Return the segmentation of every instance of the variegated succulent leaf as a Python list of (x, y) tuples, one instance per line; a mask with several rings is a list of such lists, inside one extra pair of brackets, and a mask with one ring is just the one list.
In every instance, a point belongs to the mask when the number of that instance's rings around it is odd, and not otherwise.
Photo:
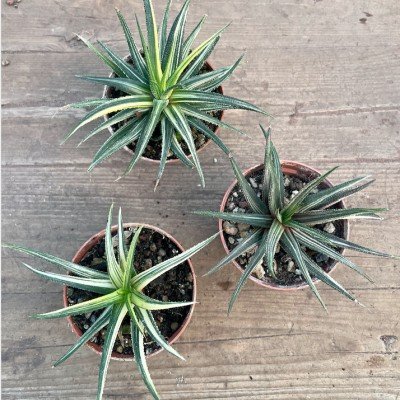
[(97, 153), (89, 167), (89, 172), (101, 162), (130, 143), (135, 143), (135, 153), (125, 173), (130, 172), (144, 153), (151, 139), (161, 141), (160, 167), (157, 179), (156, 188), (163, 173), (168, 157), (174, 156), (190, 167), (194, 166), (198, 172), (203, 186), (206, 184), (197, 154), (192, 132), (200, 132), (228, 154), (229, 150), (209, 127), (220, 126), (237, 131), (234, 127), (215, 118), (215, 113), (228, 109), (241, 109), (268, 115), (262, 109), (246, 101), (220, 94), (216, 89), (231, 76), (240, 63), (242, 57), (230, 66), (206, 72), (203, 68), (208, 58), (213, 51), (226, 27), (218, 31), (195, 47), (194, 43), (205, 19), (203, 18), (185, 39), (184, 35), (190, 0), (185, 1), (168, 31), (167, 27), (169, 18), (170, 2), (169, 0), (159, 29), (156, 21), (152, 0), (143, 0), (146, 19), (146, 31), (144, 32), (137, 18), (137, 28), (140, 38), (140, 43), (136, 42), (124, 17), (118, 9), (117, 15), (121, 24), (129, 51), (129, 58), (122, 58), (103, 43), (99, 42), (95, 45), (83, 37), (81, 39), (87, 46), (112, 72), (112, 77), (81, 76), (81, 78), (90, 82), (111, 87), (118, 92), (119, 97), (91, 100), (70, 105), (79, 108), (86, 107), (93, 108), (66, 137), (65, 141), (90, 122), (102, 117), (108, 117), (107, 121), (102, 123), (82, 140), (85, 141), (107, 128), (119, 126), (118, 131), (114, 133), (115, 138), (107, 140)]
[(214, 273), (250, 250), (256, 248), (232, 296), (229, 306), (229, 312), (247, 279), (259, 264), (264, 261), (270, 277), (275, 278), (273, 263), (278, 243), (294, 261), (303, 278), (321, 304), (325, 306), (314, 283), (314, 277), (332, 287), (349, 299), (356, 301), (354, 297), (349, 293), (310, 258), (304, 249), (312, 250), (347, 266), (371, 281), (362, 269), (342, 254), (340, 249), (348, 249), (377, 256), (399, 258), (394, 256), (367, 248), (321, 230), (318, 226), (336, 221), (363, 218), (380, 219), (379, 213), (387, 210), (383, 208), (340, 208), (340, 201), (366, 188), (373, 182), (366, 177), (356, 178), (332, 187), (323, 186), (323, 182), (336, 168), (311, 180), (291, 199), (285, 199), (284, 176), (278, 154), (271, 138), (271, 128), (265, 129), (261, 126), (266, 141), (263, 176), (261, 187), (261, 194), (249, 183), (234, 157), (230, 155), (231, 164), (239, 187), (249, 206), (246, 212), (230, 212), (198, 211), (196, 214), (234, 223), (248, 224), (251, 228), (247, 236), (225, 257), (214, 267), (208, 273)]
[[(151, 337), (158, 345), (179, 358), (184, 359), (168, 342), (159, 331), (152, 315), (152, 311), (193, 305), (194, 301), (184, 302), (168, 302), (152, 299), (143, 292), (146, 286), (163, 274), (187, 261), (191, 257), (210, 243), (217, 235), (210, 237), (187, 250), (142, 272), (138, 272), (135, 268), (135, 253), (142, 229), (141, 225), (137, 227), (128, 247), (124, 235), (124, 227), (121, 209), (119, 211), (116, 237), (111, 225), (113, 208), (111, 205), (105, 235), (105, 249), (107, 265), (107, 272), (100, 272), (73, 262), (66, 261), (52, 255), (21, 246), (3, 243), (2, 247), (18, 251), (24, 254), (33, 256), (50, 263), (63, 270), (66, 274), (41, 271), (25, 263), (21, 264), (42, 278), (73, 288), (81, 289), (96, 294), (95, 298), (68, 306), (64, 308), (33, 316), (40, 319), (48, 319), (82, 315), (89, 312), (98, 311), (102, 312), (98, 318), (70, 349), (54, 365), (59, 365), (70, 357), (84, 344), (90, 340), (102, 329), (106, 328), (106, 335), (103, 347), (99, 373), (97, 399), (101, 399), (103, 395), (107, 370), (116, 338), (125, 316), (129, 316), (132, 334), (133, 352), (144, 382), (155, 399), (160, 399), (150, 376), (146, 363), (143, 341), (145, 335)], [(114, 247), (117, 240), (117, 248)]]

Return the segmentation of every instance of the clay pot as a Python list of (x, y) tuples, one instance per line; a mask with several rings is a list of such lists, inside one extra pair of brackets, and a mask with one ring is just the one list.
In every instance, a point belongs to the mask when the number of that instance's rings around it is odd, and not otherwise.
[[(105, 237), (105, 230), (103, 230), (94, 235), (79, 248), (72, 260), (72, 262), (79, 264), (79, 262), (83, 259), (90, 249), (94, 247), (98, 243)], [(141, 226), (157, 232), (171, 240), (183, 253), (184, 249), (176, 239), (161, 229), (147, 224), (128, 223), (124, 224), (124, 228), (137, 227)], [(189, 323), (192, 317), (194, 309), (194, 303), (190, 308), (190, 309), (185, 319), (181, 325), (168, 340), (168, 344), (173, 344), (182, 335)], [(83, 333), (74, 321), (72, 317), (68, 315), (67, 319), (72, 331), (79, 337), (81, 337)], [(189, 265), (193, 278), (193, 292), (192, 301), (196, 301), (196, 293), (197, 289), (195, 272), (192, 264), (190, 260), (186, 261)], [(132, 356), (121, 354), (116, 352), (112, 352), (111, 358), (119, 360), (133, 360)], [(86, 342), (87, 345), (98, 354), (102, 354), (102, 349), (100, 345), (90, 342)], [(65, 286), (63, 290), (63, 302), (65, 307), (69, 306), (67, 296), (67, 291), (68, 287)], [(161, 348), (145, 356), (149, 357), (159, 353), (164, 349)], [(116, 233), (118, 230), (118, 226), (112, 226), (112, 233)]]
[[(109, 98), (111, 97), (110, 93), (111, 89), (109, 86), (104, 86), (103, 93), (103, 98)], [(197, 154), (198, 153), (203, 150), (211, 143), (211, 139), (206, 139), (204, 145), (197, 150)], [(141, 158), (151, 163), (159, 164), (161, 160), (157, 160), (141, 156), (143, 157)], [(180, 163), (181, 161), (177, 158), (173, 158), (171, 159), (167, 159), (167, 163), (170, 164)], [(133, 157), (134, 151), (127, 146), (124, 146), (124, 149), (130, 153)], [(210, 63), (208, 61), (204, 64), (210, 71), (214, 70)], [(221, 85), (217, 89), (218, 94), (223, 94), (223, 89)], [(107, 128), (112, 136), (114, 132), (112, 127)], [(130, 56), (123, 57), (125, 61), (130, 60)], [(218, 134), (219, 130), (218, 126), (214, 131), (215, 134)], [(110, 78), (115, 77), (115, 73), (111, 73), (109, 76)], [(223, 109), (221, 115), (219, 119), (222, 120), (224, 115)], [(104, 120), (108, 120), (108, 116), (104, 116)], [(190, 159), (193, 157), (189, 154), (188, 157)]]
[[(298, 176), (309, 181), (321, 175), (320, 172), (304, 164), (291, 161), (281, 161), (282, 170), (284, 174), (291, 176)], [(298, 283), (288, 286), (280, 284), (266, 276), (266, 281), (259, 279), (252, 275), (250, 275), (250, 279), (254, 282), (265, 287), (276, 290), (295, 290), (309, 287), (307, 283)], [(237, 183), (236, 179), (227, 190), (223, 198), (220, 208), (221, 213), (225, 211), (227, 201)], [(221, 240), (226, 253), (229, 254), (230, 252), (225, 239), (223, 228), (223, 220), (219, 220), (219, 228)], [(334, 260), (329, 260), (324, 269), (326, 272), (331, 273), (337, 266), (338, 262)], [(343, 238), (347, 240), (349, 236), (349, 220), (343, 220)], [(261, 164), (244, 171), (244, 175), (247, 176), (257, 171), (264, 169), (264, 165)], [(331, 182), (327, 179), (325, 179), (322, 184), (327, 188), (333, 186)], [(243, 274), (243, 268), (235, 261), (232, 262)], [(337, 202), (338, 208), (345, 208), (344, 201)], [(344, 254), (344, 249), (340, 249), (340, 253)], [(314, 278), (313, 281), (316, 283), (320, 281)]]

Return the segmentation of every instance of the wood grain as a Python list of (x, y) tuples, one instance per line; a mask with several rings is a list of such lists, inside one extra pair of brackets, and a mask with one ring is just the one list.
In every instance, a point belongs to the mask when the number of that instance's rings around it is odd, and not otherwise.
[[(252, 135), (250, 140), (222, 130), (221, 137), (232, 149), (244, 168), (262, 161), (263, 141), (257, 123), (273, 124), (274, 140), (283, 158), (301, 161), (323, 170), (341, 164), (333, 179), (336, 183), (363, 174), (371, 174), (377, 181), (363, 193), (348, 200), (352, 204), (390, 207), (386, 221), (351, 224), (351, 240), (399, 255), (400, 189), (400, 54), (399, 4), (397, 0), (378, 1), (276, 0), (205, 0), (192, 3), (189, 21), (192, 26), (205, 12), (209, 16), (202, 35), (203, 39), (224, 24), (233, 21), (211, 60), (215, 66), (229, 65), (246, 50), (245, 63), (225, 86), (225, 93), (250, 100), (272, 112), (273, 120), (242, 112), (228, 112), (225, 119)], [(216, 209), (233, 177), (228, 162), (212, 144), (200, 157), (208, 186), (201, 190), (196, 173), (178, 165), (169, 165), (158, 192), (152, 193), (157, 167), (142, 161), (126, 179), (115, 182), (130, 157), (123, 151), (88, 175), (86, 168), (107, 134), (100, 135), (76, 150), (77, 138), (60, 147), (63, 136), (77, 123), (81, 114), (61, 107), (71, 102), (100, 96), (101, 88), (76, 80), (75, 74), (103, 74), (107, 72), (74, 35), (78, 33), (107, 42), (122, 54), (127, 51), (113, 8), (117, 6), (132, 20), (133, 10), (142, 15), (141, 1), (61, 0), (23, 0), (17, 8), (2, 5), (2, 57), (11, 63), (2, 69), (2, 191), (3, 241), (25, 244), (70, 259), (82, 242), (104, 227), (110, 202), (123, 207), (126, 221), (153, 223), (173, 234), (187, 248), (216, 231), (216, 222), (199, 218), (190, 212), (199, 209)], [(307, 289), (287, 294), (263, 289), (248, 282), (230, 317), (226, 316), (227, 301), (240, 273), (233, 266), (210, 278), (200, 277), (225, 254), (217, 240), (193, 260), (199, 279), (199, 301), (191, 324), (176, 347), (187, 359), (186, 364), (165, 354), (149, 361), (151, 373), (163, 399), (332, 400), (400, 400), (400, 310), (400, 264), (396, 261), (351, 255), (376, 281), (372, 285), (341, 265), (333, 275), (358, 297), (367, 308), (356, 307), (329, 288), (318, 285), (330, 312), (325, 314)], [(75, 339), (64, 321), (35, 321), (29, 315), (61, 306), (61, 291), (57, 285), (40, 280), (19, 266), (22, 256), (4, 250), (2, 270), (2, 398), (10, 400), (94, 399), (96, 389), (98, 356), (85, 348), (60, 368), (51, 368), (52, 363)], [(113, 362), (110, 367), (105, 399), (150, 399), (133, 364)], [(159, 16), (164, 2), (156, 1), (156, 10)]]

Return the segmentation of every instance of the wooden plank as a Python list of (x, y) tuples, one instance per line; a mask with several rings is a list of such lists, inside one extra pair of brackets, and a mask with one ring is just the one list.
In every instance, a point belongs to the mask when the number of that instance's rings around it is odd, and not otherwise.
[[(152, 193), (157, 166), (143, 162), (125, 180), (115, 182), (130, 157), (122, 151), (89, 175), (85, 169), (107, 134), (100, 135), (76, 150), (77, 137), (60, 148), (60, 141), (82, 114), (59, 108), (71, 102), (100, 95), (101, 89), (73, 78), (77, 74), (107, 74), (106, 70), (73, 35), (74, 31), (105, 41), (124, 54), (126, 47), (112, 7), (117, 6), (132, 20), (133, 10), (143, 16), (140, 0), (104, 2), (96, 0), (59, 0), (52, 2), (23, 0), (17, 8), (2, 6), (3, 57), (11, 63), (2, 69), (3, 91), (2, 186), (3, 240), (31, 246), (70, 259), (81, 242), (103, 228), (111, 201), (124, 207), (125, 220), (152, 223), (175, 235), (186, 248), (217, 231), (216, 223), (190, 214), (195, 209), (217, 209), (222, 196), (233, 177), (228, 160), (212, 145), (200, 155), (208, 185), (201, 190), (196, 173), (176, 164), (168, 166), (159, 191)], [(321, 169), (342, 165), (332, 178), (336, 182), (371, 173), (377, 181), (363, 193), (349, 199), (349, 205), (389, 206), (385, 222), (358, 222), (351, 227), (351, 240), (398, 254), (400, 203), (400, 87), (398, 1), (389, 0), (382, 4), (369, 0), (339, 1), (305, 0), (281, 1), (205, 0), (191, 4), (190, 20), (191, 26), (206, 12), (209, 16), (202, 39), (229, 21), (233, 22), (212, 58), (214, 66), (228, 65), (247, 49), (246, 61), (225, 87), (227, 94), (251, 100), (273, 113), (274, 140), (283, 158), (301, 161)], [(247, 284), (229, 319), (226, 315), (227, 301), (240, 273), (232, 266), (209, 278), (200, 277), (225, 254), (218, 239), (193, 259), (199, 280), (199, 301), (193, 320), (176, 348), (188, 358), (186, 364), (165, 354), (149, 361), (151, 372), (163, 399), (352, 400), (400, 400), (399, 340), (400, 336), (398, 298), (400, 290), (399, 262), (351, 255), (375, 279), (375, 286), (341, 265), (333, 274), (368, 307), (357, 307), (320, 283), (319, 288), (330, 310), (326, 315), (307, 289), (284, 294)], [(27, 315), (61, 306), (60, 287), (40, 280), (18, 265), (23, 257), (6, 250), (3, 254), (2, 277), (3, 303), (2, 398), (11, 400), (56, 399), (86, 399), (95, 397), (98, 356), (85, 348), (60, 368), (51, 369), (51, 364), (75, 339), (63, 321), (36, 321)], [(246, 112), (228, 112), (225, 119), (253, 136), (247, 140), (223, 130), (220, 137), (234, 151), (243, 168), (263, 161), (263, 140), (257, 125), (271, 120)], [(133, 364), (113, 362), (110, 367), (105, 399), (150, 399)], [(164, 2), (155, 2), (158, 15)], [(181, 2), (175, 2), (173, 12), (179, 8)]]

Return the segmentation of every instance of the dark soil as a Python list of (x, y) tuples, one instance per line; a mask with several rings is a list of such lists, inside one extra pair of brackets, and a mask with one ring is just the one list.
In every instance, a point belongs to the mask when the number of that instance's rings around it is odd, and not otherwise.
[[(159, 123), (156, 127), (151, 139), (143, 154), (143, 157), (155, 160), (160, 160), (162, 150), (161, 129)], [(200, 132), (193, 128), (192, 129), (192, 134), (197, 151), (208, 143), (210, 139)], [(108, 87), (107, 97), (112, 98), (117, 98), (125, 96), (125, 93), (112, 87)], [(212, 69), (206, 62), (198, 73), (200, 74), (212, 71)], [(115, 131), (127, 123), (130, 120), (128, 119), (110, 127)], [(189, 156), (190, 152), (185, 142), (181, 139), (180, 144), (185, 154)], [(222, 116), (222, 111), (208, 113), (214, 117), (221, 120)], [(210, 123), (204, 122), (214, 133), (218, 127)], [(136, 142), (131, 142), (127, 147), (134, 152), (136, 147)], [(222, 88), (218, 86), (213, 92), (222, 94)], [(170, 153), (167, 159), (178, 159), (174, 154)], [(130, 57), (127, 61), (132, 64)], [(113, 114), (108, 115), (110, 118)]]
[[(185, 262), (161, 276), (144, 289), (144, 293), (152, 298), (164, 301), (191, 301), (193, 294), (193, 277), (188, 263)], [(135, 268), (139, 273), (182, 252), (170, 239), (148, 228), (143, 228), (137, 245), (135, 259)], [(190, 306), (152, 312), (160, 331), (166, 339), (169, 339), (185, 320), (190, 310)], [(106, 272), (107, 266), (105, 255), (105, 242), (104, 238), (90, 250), (79, 264)], [(129, 324), (130, 318), (126, 317), (123, 322), (114, 346), (113, 351), (121, 354), (132, 355), (131, 338)], [(100, 295), (78, 289), (68, 288), (67, 293), (68, 301), (70, 305), (82, 302), (99, 296)], [(80, 329), (84, 332), (95, 322), (103, 310), (72, 317)], [(145, 353), (149, 354), (160, 348), (150, 337), (145, 337)], [(90, 340), (102, 346), (105, 338), (106, 328), (104, 328)], [(135, 228), (130, 228), (124, 231), (128, 246), (132, 239)], [(115, 237), (115, 245), (117, 241)]]
[[(276, 266), (276, 279), (269, 274), (265, 260), (262, 264), (262, 269), (258, 268), (254, 271), (253, 275), (263, 281), (272, 283), (283, 286), (289, 286), (305, 282), (303, 277), (295, 262), (279, 245), (275, 256)], [(255, 229), (248, 225), (225, 221), (223, 225), (225, 240), (229, 249), (232, 250), (248, 235)], [(232, 191), (226, 204), (225, 211), (247, 213), (251, 211), (240, 187), (237, 184)], [(315, 177), (303, 177), (284, 175), (285, 189), (285, 202), (298, 193), (298, 191)], [(335, 263), (335, 261), (322, 254), (313, 251), (309, 249), (305, 249), (306, 253), (326, 272), (330, 271)], [(336, 221), (333, 223), (313, 226), (318, 229), (329, 231), (340, 237), (344, 238), (344, 225), (343, 221)], [(255, 190), (258, 195), (261, 196), (261, 185), (263, 177), (263, 170), (257, 170), (246, 176), (247, 180)], [(251, 251), (243, 254), (235, 260), (244, 270), (257, 248), (255, 246)], [(325, 184), (321, 184), (316, 191), (318, 191), (327, 187)], [(337, 208), (337, 204), (330, 207)]]

